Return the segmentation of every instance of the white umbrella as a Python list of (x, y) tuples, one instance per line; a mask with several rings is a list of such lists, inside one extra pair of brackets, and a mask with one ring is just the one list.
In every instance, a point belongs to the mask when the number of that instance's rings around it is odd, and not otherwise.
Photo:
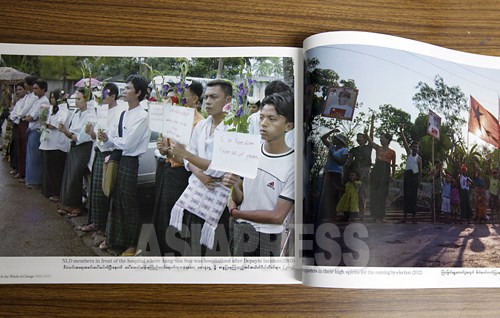
[(24, 73), (13, 68), (9, 67), (0, 67), (0, 82), (15, 82), (20, 81), (25, 79), (29, 74)]

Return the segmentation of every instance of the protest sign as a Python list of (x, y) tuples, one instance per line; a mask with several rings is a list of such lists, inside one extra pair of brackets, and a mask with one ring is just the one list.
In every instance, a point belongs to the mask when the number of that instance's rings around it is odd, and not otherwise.
[(164, 109), (163, 118), (164, 118), (162, 131), (164, 136), (185, 145), (189, 144), (193, 127), (194, 117), (194, 113), (195, 109), (187, 107), (176, 106), (166, 105)]
[(232, 132), (216, 132), (214, 138), (214, 148), (212, 160), (210, 168), (216, 170), (234, 173), (243, 177), (255, 178), (257, 173), (261, 143), (261, 139), (260, 135), (238, 133)]
[(164, 116), (164, 105), (161, 103), (149, 103), (149, 110), (148, 110), (150, 126), (151, 131), (161, 133), (163, 132)]

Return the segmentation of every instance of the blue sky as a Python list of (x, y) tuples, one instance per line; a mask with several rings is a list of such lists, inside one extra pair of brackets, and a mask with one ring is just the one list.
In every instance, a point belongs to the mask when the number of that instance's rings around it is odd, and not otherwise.
[[(412, 121), (417, 117), (418, 111), (414, 105), (412, 98), (417, 92), (416, 86), (421, 80), (433, 87), (433, 82), (436, 75), (440, 75), (448, 86), (459, 86), (466, 97), (469, 105), (471, 95), (497, 118), (498, 116), (498, 96), (500, 92), (500, 69), (489, 69), (468, 65), (459, 64), (441, 59), (405, 51), (366, 45), (338, 45), (317, 47), (306, 51), (306, 58), (317, 57), (320, 62), (319, 67), (336, 70), (341, 79), (354, 79), (359, 90), (358, 102), (363, 104), (361, 111), (370, 108), (378, 109), (379, 105), (390, 104), (407, 112), (412, 115)], [(469, 145), (476, 143), (483, 145), (488, 145), (470, 134)], [(461, 115), (467, 120), (469, 114), (464, 111)], [(496, 68), (500, 68), (500, 59)], [(464, 137), (467, 130), (464, 126)]]

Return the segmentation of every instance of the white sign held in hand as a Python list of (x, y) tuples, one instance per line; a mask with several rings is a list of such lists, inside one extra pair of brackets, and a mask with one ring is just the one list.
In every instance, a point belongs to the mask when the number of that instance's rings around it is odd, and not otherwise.
[(231, 132), (216, 132), (215, 135), (213, 155), (210, 168), (216, 170), (234, 173), (243, 177), (255, 178), (257, 173), (261, 143), (261, 135), (247, 134)]

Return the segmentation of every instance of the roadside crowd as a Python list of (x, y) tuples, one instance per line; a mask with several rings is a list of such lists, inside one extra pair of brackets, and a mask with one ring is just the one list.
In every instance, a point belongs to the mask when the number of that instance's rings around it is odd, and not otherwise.
[[(280, 256), (284, 224), (293, 212), (294, 200), (294, 149), (293, 141), (294, 113), (293, 90), (281, 80), (268, 83), (260, 109), (248, 118), (249, 130), (262, 138), (257, 178), (250, 179), (210, 168), (215, 132), (231, 130), (231, 126), (224, 122), (233, 97), (233, 85), (229, 81), (216, 79), (207, 83), (205, 88), (200, 82), (192, 81), (185, 91), (185, 106), (195, 110), (191, 142), (185, 145), (161, 136), (157, 142), (156, 194), (154, 220), (161, 255), (198, 256), (210, 255), (259, 256)], [(92, 233), (94, 245), (118, 255), (135, 256), (141, 228), (141, 213), (138, 206), (137, 191), (139, 157), (145, 154), (151, 134), (147, 109), (141, 103), (149, 91), (147, 80), (139, 76), (132, 75), (127, 78), (124, 93), (120, 96), (116, 84), (108, 83), (102, 89), (102, 105), (108, 105), (106, 123), (89, 123), (89, 113), (97, 109), (88, 106), (93, 92), (87, 87), (80, 87), (75, 94), (76, 111), (70, 110), (58, 90), (48, 91), (47, 82), (31, 75), (15, 85), (15, 97), (4, 93), (4, 102), (10, 106), (4, 137), (3, 151), (11, 166), (11, 174), (30, 189), (40, 189), (43, 195), (57, 204), (57, 213), (70, 218), (80, 216), (85, 209), (81, 198), (87, 193), (88, 222), (79, 230)], [(117, 162), (116, 179), (111, 194), (103, 191), (107, 162)], [(117, 105), (119, 96), (129, 107)], [(206, 118), (198, 111), (203, 104), (206, 114)]]

